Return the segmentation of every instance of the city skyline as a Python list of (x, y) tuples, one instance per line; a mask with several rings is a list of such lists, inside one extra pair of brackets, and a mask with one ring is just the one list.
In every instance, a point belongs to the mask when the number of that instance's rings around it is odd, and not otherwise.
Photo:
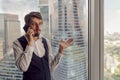
[(8, 14), (0, 14), (0, 26), (1, 24), (0, 29), (0, 33), (1, 31), (0, 38), (0, 44), (3, 44), (1, 45), (0, 46), (2, 50), (0, 50), (0, 59), (1, 57), (0, 62), (0, 73), (1, 71), (0, 76), (0, 80), (9, 80), (13, 79), (11, 80), (21, 79), (22, 74), (15, 65), (15, 63), (13, 51), (12, 46), (12, 42), (16, 40), (16, 38), (18, 38), (19, 37), (21, 32), (20, 31), (20, 23), (18, 17), (19, 16), (14, 14), (10, 14), (6, 13)]
[[(84, 14), (84, 10), (85, 0), (66, 0), (68, 1), (60, 0), (54, 0), (52, 4), (49, 6), (52, 6), (52, 8), (53, 9), (49, 8), (54, 11), (50, 13), (51, 19), (50, 24), (51, 22), (52, 34), (52, 43), (54, 55), (56, 55), (57, 51), (59, 47), (59, 45), (58, 44), (61, 39), (66, 40), (70, 38), (73, 38), (74, 40), (73, 45), (64, 51), (63, 56), (61, 59), (60, 63), (56, 69), (54, 74), (53, 75), (53, 79), (56, 80), (87, 80), (88, 76), (87, 75), (88, 71), (87, 73), (88, 68), (87, 63), (88, 65), (87, 60), (88, 60), (87, 57), (88, 56), (87, 49), (87, 41), (85, 40), (85, 36), (87, 40), (88, 35), (84, 34), (88, 32), (87, 27), (88, 29), (87, 20), (87, 16), (88, 15)], [(77, 4), (80, 3), (80, 5)]]
[[(12, 47), (12, 43), (16, 38), (20, 36), (20, 22), (18, 18), (18, 15), (12, 14), (0, 14), (0, 25), (1, 23), (0, 31), (1, 35), (0, 33), (0, 39), (2, 40), (3, 46), (3, 51), (4, 53), (2, 54), (8, 53), (6, 52), (10, 52), (8, 51), (13, 48), (10, 47)], [(16, 33), (11, 33), (14, 32)]]
[[(39, 11), (39, 6), (38, 8), (39, 4), (39, 0), (28, 0), (30, 1), (26, 0), (0, 0), (0, 13), (4, 13), (2, 14), (6, 13), (11, 14), (17, 14), (19, 18), (20, 22), (21, 32), (21, 34), (24, 34), (23, 25), (24, 27), (24, 16), (28, 13), (32, 11)], [(9, 5), (8, 3), (9, 1)]]
[[(53, 40), (52, 40), (55, 45), (53, 45), (53, 48), (55, 48), (55, 53), (57, 49), (58, 48), (56, 44), (60, 38), (63, 38), (65, 40), (68, 38), (72, 38), (73, 36), (75, 41), (74, 46), (72, 46), (68, 49), (66, 50), (64, 54), (65, 54), (62, 60), (61, 59), (61, 63), (56, 70), (58, 75), (59, 74), (61, 75), (61, 78), (67, 79), (73, 78), (74, 79), (78, 80), (80, 78), (81, 80), (85, 79), (87, 80), (87, 54), (88, 53), (84, 52), (85, 48), (85, 40), (84, 35), (83, 37), (84, 32), (82, 32), (84, 24), (85, 24), (83, 20), (85, 20), (82, 18), (84, 18), (83, 14), (84, 10), (83, 12), (83, 7), (82, 5), (78, 7), (77, 5), (77, 4), (76, 0), (72, 1), (74, 2), (70, 2), (70, 5), (68, 5), (64, 6), (63, 9), (63, 14), (65, 15), (61, 15), (61, 13), (59, 13), (55, 16), (59, 16), (55, 19), (59, 22), (56, 22), (51, 19), (53, 22), (50, 24), (48, 25), (52, 25), (51, 27), (53, 32), (57, 29), (58, 32), (57, 32), (55, 36), (54, 33), (52, 35)], [(58, 73), (58, 72), (63, 70), (70, 69), (67, 71), (65, 71), (71, 74), (66, 74), (64, 77), (62, 74)], [(11, 62), (11, 64), (15, 64), (14, 63), (13, 59), (14, 61), (13, 54), (12, 57), (10, 57), (13, 62)], [(1, 65), (3, 68), (6, 61), (4, 63), (3, 61)], [(60, 12), (62, 9), (59, 7), (58, 8), (58, 12)], [(82, 13), (79, 14), (78, 10), (77, 9), (79, 8)], [(67, 66), (64, 66), (66, 68), (60, 67), (62, 66), (65, 64)], [(74, 49), (73, 52), (68, 52), (72, 49)], [(56, 79), (57, 80), (59, 78), (60, 80), (60, 77), (57, 76)], [(81, 1), (80, 0), (81, 4), (85, 4), (83, 2)], [(76, 66), (70, 66), (71, 64), (73, 65), (78, 65)], [(49, 16), (52, 18), (52, 15), (55, 15), (53, 14)], [(59, 6), (60, 6), (63, 5), (59, 3)], [(80, 74), (80, 72), (83, 72), (83, 74)], [(72, 8), (70, 11), (69, 7), (71, 8)], [(77, 74), (75, 70), (79, 71), (77, 72)], [(69, 60), (72, 62), (72, 63), (69, 62)], [(20, 79), (21, 74), (20, 76), (18, 76)], [(59, 34), (64, 33), (61, 35)], [(40, 5), (39, 8), (41, 8)], [(72, 16), (72, 17), (69, 16), (73, 15)], [(67, 62), (67, 63), (64, 62), (68, 61)], [(61, 21), (62, 18), (62, 23)], [(71, 54), (66, 54), (69, 53)], [(43, 5), (42, 7), (44, 7)], [(70, 6), (68, 7), (66, 6)], [(48, 8), (47, 10), (49, 10)], [(46, 19), (48, 19), (47, 17)], [(6, 65), (8, 65), (7, 63)], [(80, 53), (82, 54), (79, 54)], [(79, 58), (80, 57), (82, 58)]]
[[(51, 35), (50, 34), (50, 29), (49, 20), (50, 22), (49, 17), (49, 5), (48, 0), (39, 0), (39, 9), (42, 16), (43, 23), (42, 27), (42, 31), (41, 34), (45, 37), (50, 40), (51, 36), (50, 38)], [(47, 32), (47, 33), (46, 34), (46, 32)]]
[[(24, 20), (23, 22), (24, 16), (25, 14), (31, 11), (39, 11), (39, 7), (38, 9), (39, 4), (39, 0), (34, 1), (32, 0), (26, 1), (28, 0), (15, 0), (17, 1), (12, 0), (0, 0), (0, 13), (10, 13), (14, 14), (12, 13), (16, 14), (16, 12), (19, 16), (21, 23), (21, 32), (24, 32), (22, 28), (24, 24)], [(104, 8), (105, 26), (104, 24), (105, 30), (105, 35), (107, 31), (108, 32), (112, 33), (115, 32), (119, 32), (119, 29), (118, 29), (120, 25), (119, 20), (120, 22), (120, 4), (119, 6), (120, 0), (114, 0), (116, 1), (109, 0), (105, 0), (104, 3), (105, 3), (104, 7), (106, 8)], [(18, 9), (15, 9), (15, 5), (17, 8)], [(23, 6), (26, 4), (26, 7)], [(9, 4), (7, 4), (8, 2), (9, 1)], [(32, 6), (29, 5), (32, 4)], [(8, 7), (9, 5), (9, 9)]]

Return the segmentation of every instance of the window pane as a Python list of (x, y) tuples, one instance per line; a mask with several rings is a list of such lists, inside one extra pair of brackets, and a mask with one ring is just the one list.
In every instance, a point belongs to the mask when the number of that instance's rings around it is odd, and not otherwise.
[(26, 0), (0, 0), (0, 80), (22, 80), (22, 72), (15, 66), (15, 62), (12, 46), (12, 42), (22, 35), (23, 34), (24, 34), (23, 28), (24, 24), (24, 15), (30, 12), (31, 11), (40, 9), (39, 8), (38, 6), (39, 4), (38, 0), (28, 0), (30, 1)]
[(50, 0), (50, 16), (51, 20), (50, 23), (52, 30), (52, 43), (54, 55), (56, 55), (56, 54), (58, 50), (58, 46), (59, 48), (58, 42), (62, 39), (66, 41), (67, 39), (72, 38), (74, 39), (73, 45), (65, 50), (64, 54), (61, 59), (60, 63), (56, 69), (53, 75), (54, 75), (53, 79), (56, 80), (87, 80), (88, 78), (88, 33), (88, 13), (88, 0)]
[(120, 78), (120, 31), (119, 29), (120, 25), (120, 21), (119, 23), (120, 19), (120, 0), (104, 0), (104, 4), (105, 2), (104, 7), (105, 7), (104, 10), (104, 24), (105, 22), (104, 27), (105, 31), (104, 34), (105, 32), (104, 37), (104, 80), (119, 80)]
[(64, 54), (61, 59), (59, 64), (56, 68), (55, 72), (53, 74), (53, 80), (88, 80), (88, 0), (49, 0), (51, 1), (45, 0), (0, 0), (0, 48), (0, 80), (22, 80), (22, 71), (21, 71), (16, 67), (15, 62), (12, 46), (12, 42), (22, 35), (24, 35), (23, 27), (24, 25), (24, 16), (27, 14), (32, 11), (37, 11), (41, 12), (43, 19), (42, 32), (41, 34), (50, 40), (52, 45), (53, 50), (53, 54), (56, 55), (58, 48), (59, 41), (62, 39), (66, 41), (67, 39), (72, 38), (74, 39), (73, 45), (68, 48), (64, 51)]

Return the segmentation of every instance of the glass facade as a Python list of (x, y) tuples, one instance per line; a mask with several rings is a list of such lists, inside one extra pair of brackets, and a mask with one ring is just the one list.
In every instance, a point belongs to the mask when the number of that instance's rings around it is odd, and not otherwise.
[[(43, 18), (42, 35), (51, 40), (53, 52), (55, 53), (53, 53), (55, 56), (58, 50), (58, 44), (61, 39), (66, 40), (70, 38), (73, 38), (74, 40), (73, 45), (68, 48), (64, 51), (64, 54), (61, 59), (60, 63), (56, 69), (53, 75), (53, 80), (88, 80), (88, 21), (88, 12), (87, 8), (88, 4), (86, 1), (88, 0), (49, 0), (51, 1), (45, 0), (39, 0), (39, 10), (41, 13)], [(17, 15), (3, 14), (1, 15), (0, 16), (0, 24), (3, 26), (0, 26), (0, 80), (22, 80), (22, 73), (15, 65), (14, 57), (12, 49), (12, 41), (13, 41), (19, 37), (20, 37), (20, 23)]]
[(88, 27), (87, 16), (88, 11), (87, 10), (85, 14), (86, 4), (87, 6), (87, 4), (85, 0), (55, 0), (50, 3), (50, 17), (52, 18), (50, 22), (52, 26), (51, 25), (52, 31), (52, 43), (54, 55), (56, 55), (56, 54), (58, 50), (59, 45), (58, 44), (61, 39), (65, 40), (65, 41), (70, 38), (73, 38), (74, 40), (73, 45), (66, 49), (62, 58), (59, 65), (58, 66), (55, 71), (53, 75), (53, 79), (56, 80), (88, 80), (88, 45), (87, 39), (88, 41), (88, 34), (87, 36), (88, 31)]
[(19, 70), (18, 69), (15, 64), (14, 57), (12, 49), (9, 53), (10, 54), (5, 55), (3, 59), (1, 60), (0, 61), (0, 80), (22, 80), (22, 72)]
[(40, 0), (39, 4), (40, 12), (42, 16), (43, 19), (42, 32), (41, 34), (45, 37), (49, 39), (50, 39), (50, 32), (49, 19), (49, 9), (48, 0)]
[(5, 35), (4, 32), (4, 18), (3, 20), (4, 16), (0, 15), (0, 22), (1, 26), (0, 27), (0, 59), (4, 58), (3, 57), (3, 53), (5, 49), (6, 48), (2, 45), (6, 42), (3, 41), (5, 40), (4, 35)]
[(48, 0), (39, 0), (40, 4), (41, 5), (48, 4)]
[(0, 37), (0, 80), (21, 80), (22, 78), (22, 71), (21, 73), (15, 65), (14, 56), (13, 57), (12, 43), (16, 38), (20, 36), (20, 23), (18, 19), (18, 16), (17, 15), (7, 14), (0, 14), (0, 26), (1, 24), (0, 29), (0, 34), (1, 32)]

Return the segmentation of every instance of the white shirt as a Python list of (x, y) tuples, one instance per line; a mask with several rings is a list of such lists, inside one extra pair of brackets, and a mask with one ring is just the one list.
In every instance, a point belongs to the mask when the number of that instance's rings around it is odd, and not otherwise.
[[(18, 68), (24, 72), (27, 71), (28, 68), (30, 64), (32, 58), (33, 50), (34, 52), (37, 56), (42, 57), (46, 54), (45, 53), (44, 45), (43, 45), (41, 37), (36, 41), (34, 41), (33, 46), (31, 46), (27, 45), (25, 51), (23, 51), (23, 49), (19, 41), (17, 40), (16, 39), (13, 43), (13, 47), (15, 59), (15, 63)], [(51, 72), (55, 69), (58, 64), (60, 60), (62, 55), (58, 53), (55, 57), (53, 57), (52, 52), (52, 50), (50, 42), (46, 39), (48, 45), (49, 51), (49, 65), (48, 65), (50, 68)], [(27, 39), (26, 35), (25, 38)]]

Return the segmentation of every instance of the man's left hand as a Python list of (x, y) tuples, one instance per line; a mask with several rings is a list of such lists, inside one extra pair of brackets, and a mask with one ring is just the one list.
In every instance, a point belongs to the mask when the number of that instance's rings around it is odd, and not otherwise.
[(66, 41), (61, 40), (59, 43), (59, 52), (62, 53), (64, 49), (68, 48), (73, 42), (73, 39), (69, 39)]

